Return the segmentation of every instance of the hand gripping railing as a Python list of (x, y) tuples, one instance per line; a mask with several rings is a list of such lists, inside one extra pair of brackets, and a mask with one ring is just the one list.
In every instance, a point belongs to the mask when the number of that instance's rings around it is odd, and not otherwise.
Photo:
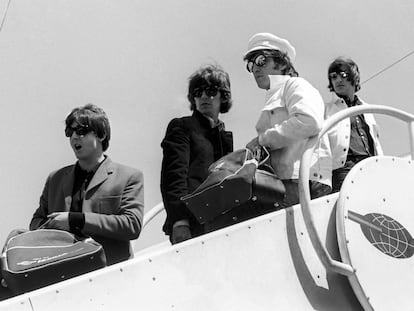
[(404, 121), (408, 123), (411, 157), (414, 160), (414, 115), (405, 112), (400, 110), (384, 106), (370, 105), (360, 105), (362, 106), (353, 107), (337, 113), (325, 121), (324, 125), (318, 136), (311, 137), (306, 144), (305, 151), (302, 157), (300, 169), (299, 192), (301, 208), (305, 224), (313, 246), (318, 256), (328, 272), (329, 271), (335, 272), (344, 275), (352, 275), (355, 269), (350, 265), (332, 259), (323, 243), (318, 235), (310, 208), (310, 194), (309, 185), (310, 165), (313, 153), (317, 144), (322, 136), (326, 134), (331, 128), (339, 122), (349, 117), (365, 113), (372, 113), (388, 115)]
[(146, 225), (150, 222), (160, 213), (164, 210), (164, 206), (162, 202), (159, 203), (146, 213), (145, 214), (143, 220), (143, 224), (142, 229), (144, 229)]

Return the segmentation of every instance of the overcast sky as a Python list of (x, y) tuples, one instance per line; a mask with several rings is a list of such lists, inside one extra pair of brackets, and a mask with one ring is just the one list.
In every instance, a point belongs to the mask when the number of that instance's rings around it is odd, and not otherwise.
[[(414, 50), (414, 1), (393, 0), (335, 1), (329, 0), (309, 1), (179, 0), (169, 1), (133, 0), (12, 0), (0, 37), (0, 52), (1, 152), (0, 243), (4, 240), (9, 231), (15, 228), (27, 228), (33, 212), (38, 206), (39, 197), (47, 175), (52, 171), (76, 161), (64, 133), (64, 119), (72, 108), (91, 102), (104, 108), (110, 119), (113, 132), (108, 155), (115, 161), (139, 168), (145, 173), (145, 203), (147, 211), (161, 200), (159, 185), (161, 154), (160, 142), (164, 136), (167, 123), (172, 118), (190, 113), (186, 95), (187, 77), (202, 64), (214, 62), (219, 64), (230, 73), (234, 103), (230, 112), (222, 116), (227, 129), (234, 131), (235, 149), (241, 148), (255, 135), (254, 126), (263, 103), (264, 92), (258, 89), (252, 77), (245, 69), (242, 56), (246, 49), (248, 39), (256, 32), (270, 32), (287, 39), (295, 46), (297, 53), (295, 65), (300, 74), (318, 88), (325, 100), (329, 100), (326, 73), (329, 63), (336, 57), (342, 55), (352, 57), (359, 65), (363, 81)], [(414, 103), (411, 91), (414, 86), (414, 54), (362, 86), (359, 96), (371, 104), (388, 105), (414, 114)], [(386, 154), (398, 155), (409, 151), (406, 125), (386, 117), (378, 117), (382, 130), (382, 140)], [(162, 216), (142, 234), (136, 245), (140, 248), (166, 239), (161, 231)], [(0, 12), (2, 17), (9, 0), (0, 0)]]

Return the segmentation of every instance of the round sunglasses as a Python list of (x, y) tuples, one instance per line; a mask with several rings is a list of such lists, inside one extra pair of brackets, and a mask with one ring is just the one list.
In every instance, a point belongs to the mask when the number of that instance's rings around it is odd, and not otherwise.
[(339, 77), (343, 79), (345, 79), (349, 78), (349, 74), (346, 72), (343, 71), (339, 72), (332, 72), (329, 74), (329, 78), (332, 80), (336, 80)]
[(251, 73), (253, 70), (253, 66), (255, 65), (259, 67), (263, 67), (266, 64), (267, 60), (270, 56), (262, 55), (264, 54), (259, 54), (254, 58), (247, 61), (246, 67), (247, 71)]
[(66, 127), (65, 130), (65, 136), (68, 137), (72, 137), (73, 133), (76, 133), (78, 137), (79, 136), (84, 136), (90, 132), (94, 131), (87, 126), (88, 125), (84, 126), (80, 125), (76, 127)]
[(209, 97), (214, 97), (218, 94), (219, 90), (220, 89), (216, 86), (205, 86), (207, 87), (202, 87), (194, 89), (192, 93), (192, 94), (195, 98), (199, 98), (202, 97), (203, 91)]

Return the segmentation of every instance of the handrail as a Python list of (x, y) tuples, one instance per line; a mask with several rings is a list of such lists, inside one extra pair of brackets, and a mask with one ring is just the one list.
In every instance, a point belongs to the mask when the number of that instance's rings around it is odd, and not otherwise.
[(409, 128), (409, 132), (411, 159), (414, 159), (414, 115), (405, 112), (394, 108), (375, 105), (361, 105), (359, 106), (350, 108), (337, 113), (326, 120), (323, 127), (318, 136), (314, 136), (309, 139), (305, 147), (305, 151), (302, 157), (301, 161), (299, 177), (299, 193), (301, 208), (305, 224), (313, 246), (319, 258), (327, 270), (348, 276), (354, 274), (354, 268), (350, 265), (332, 259), (322, 241), (316, 229), (310, 207), (310, 199), (311, 201), (309, 186), (310, 165), (313, 153), (319, 140), (335, 125), (339, 122), (349, 117), (365, 113), (374, 113), (388, 115), (399, 119), (408, 123)]
[(159, 214), (164, 210), (164, 207), (163, 202), (160, 202), (151, 209), (144, 215), (142, 229), (144, 229), (146, 225), (150, 222)]

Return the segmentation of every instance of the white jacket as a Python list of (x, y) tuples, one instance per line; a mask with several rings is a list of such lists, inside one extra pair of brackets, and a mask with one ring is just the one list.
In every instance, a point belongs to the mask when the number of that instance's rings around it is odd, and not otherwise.
[[(270, 88), (267, 92), (266, 97), (265, 106), (262, 110), (260, 117), (256, 125), (256, 129), (259, 137), (259, 144), (270, 148), (272, 165), (277, 175), (282, 179), (299, 179), (299, 173), (300, 161), (308, 138), (318, 134), (322, 126), (324, 119), (324, 103), (318, 91), (308, 82), (302, 78), (293, 77), (282, 75), (274, 75), (270, 76)], [(311, 179), (331, 186), (331, 169), (332, 162), (328, 138), (325, 136), (320, 140), (312, 158), (310, 176)]]
[[(343, 167), (345, 163), (349, 148), (351, 127), (350, 121), (349, 117), (335, 125), (328, 133), (332, 156), (332, 168), (337, 169)], [(383, 151), (379, 141), (379, 128), (372, 114), (364, 114), (365, 121), (369, 127), (369, 133), (373, 139), (376, 155), (382, 155)], [(335, 95), (332, 101), (326, 104), (325, 118), (326, 119), (338, 112), (348, 108), (344, 100)], [(360, 99), (359, 99), (363, 105), (369, 105)]]

